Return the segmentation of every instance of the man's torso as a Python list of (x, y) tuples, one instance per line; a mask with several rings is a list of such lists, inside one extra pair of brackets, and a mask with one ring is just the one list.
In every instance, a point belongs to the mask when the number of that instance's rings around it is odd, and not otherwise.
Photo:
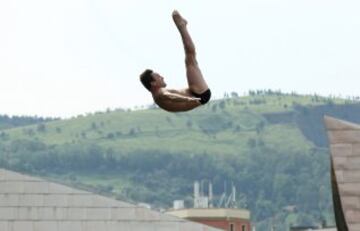
[(161, 108), (167, 111), (174, 112), (187, 111), (192, 109), (195, 108), (194, 104), (186, 102), (175, 102), (162, 96), (167, 92), (179, 94), (188, 97), (193, 97), (189, 92), (187, 89), (181, 90), (170, 90), (163, 88), (162, 88), (155, 94), (153, 94), (153, 98), (156, 104)]

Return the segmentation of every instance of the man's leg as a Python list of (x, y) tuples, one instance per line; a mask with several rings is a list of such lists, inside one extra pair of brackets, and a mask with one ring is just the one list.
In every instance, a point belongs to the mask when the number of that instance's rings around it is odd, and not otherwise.
[(174, 11), (172, 16), (175, 23), (180, 33), (184, 47), (185, 53), (186, 74), (189, 87), (190, 90), (195, 93), (200, 94), (207, 90), (208, 86), (203, 77), (198, 65), (196, 58), (196, 53), (194, 44), (188, 31), (186, 27), (187, 21), (176, 11)]

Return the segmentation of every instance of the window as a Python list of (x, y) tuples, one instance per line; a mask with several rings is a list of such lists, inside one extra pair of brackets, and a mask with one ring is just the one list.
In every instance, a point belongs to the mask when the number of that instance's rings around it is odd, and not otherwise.
[(242, 225), (242, 231), (246, 231), (246, 225)]
[(235, 231), (234, 224), (232, 222), (230, 225), (230, 231)]

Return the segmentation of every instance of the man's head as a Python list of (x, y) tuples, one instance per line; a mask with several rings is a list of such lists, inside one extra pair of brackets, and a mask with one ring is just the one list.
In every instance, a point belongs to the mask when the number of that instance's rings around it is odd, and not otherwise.
[(140, 80), (146, 89), (150, 91), (153, 89), (151, 88), (157, 88), (166, 87), (166, 83), (164, 82), (164, 78), (157, 73), (156, 73), (149, 69), (146, 69), (140, 76)]

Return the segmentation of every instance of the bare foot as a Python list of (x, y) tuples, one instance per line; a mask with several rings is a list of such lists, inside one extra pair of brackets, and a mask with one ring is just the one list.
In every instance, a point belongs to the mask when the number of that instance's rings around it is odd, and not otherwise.
[(187, 24), (187, 22), (180, 14), (177, 10), (174, 10), (172, 14), (173, 19), (178, 29), (185, 28)]

